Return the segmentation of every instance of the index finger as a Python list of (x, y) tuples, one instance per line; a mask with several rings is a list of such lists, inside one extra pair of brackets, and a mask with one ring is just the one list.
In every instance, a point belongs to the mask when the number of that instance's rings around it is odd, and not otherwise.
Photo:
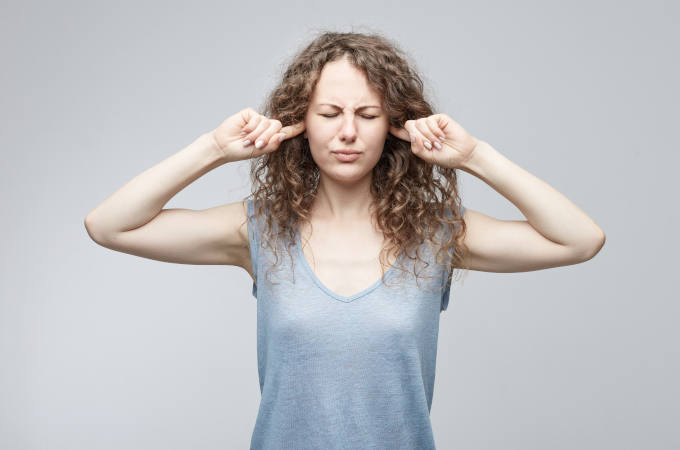
[(390, 126), (390, 133), (397, 137), (397, 138), (401, 139), (405, 141), (410, 141), (410, 136), (409, 131), (402, 127), (403, 128), (399, 128), (392, 126)]
[(278, 132), (284, 136), (280, 141), (291, 138), (301, 133), (305, 130), (305, 125), (303, 121), (302, 121), (295, 124), (282, 127)]

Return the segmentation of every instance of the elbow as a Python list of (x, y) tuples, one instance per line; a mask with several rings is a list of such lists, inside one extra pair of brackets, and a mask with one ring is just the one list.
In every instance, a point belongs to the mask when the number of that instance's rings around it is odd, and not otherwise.
[(103, 243), (105, 240), (103, 235), (93, 223), (92, 219), (88, 215), (84, 220), (84, 225), (87, 232), (90, 238), (95, 242), (100, 245), (104, 245)]
[(96, 242), (97, 240), (97, 236), (92, 225), (91, 220), (88, 215), (84, 220), (84, 226), (86, 230), (86, 231), (91, 239)]
[(595, 237), (591, 240), (590, 240), (588, 245), (584, 246), (581, 252), (582, 260), (585, 261), (592, 259), (596, 255), (597, 255), (604, 245), (606, 241), (606, 236), (603, 230), (599, 229), (599, 230)]

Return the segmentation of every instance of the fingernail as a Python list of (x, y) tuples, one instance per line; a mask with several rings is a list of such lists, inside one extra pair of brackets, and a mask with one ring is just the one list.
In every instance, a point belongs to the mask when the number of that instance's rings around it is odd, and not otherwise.
[(427, 149), (431, 149), (432, 147), (432, 146), (429, 141), (426, 140), (424, 143), (424, 145)]
[(281, 137), (280, 135), (277, 139), (277, 142), (280, 143), (283, 141), (284, 137), (282, 134)]
[(246, 135), (248, 133), (244, 131), (243, 131), (239, 134), (242, 136)]
[(263, 146), (263, 140), (260, 139), (256, 141), (255, 146), (255, 147), (259, 149), (260, 148)]
[(441, 149), (443, 147), (438, 143), (440, 142), (436, 142), (435, 140), (434, 144), (437, 149)]
[(243, 140), (242, 142), (244, 147), (246, 147), (251, 144), (250, 140)]

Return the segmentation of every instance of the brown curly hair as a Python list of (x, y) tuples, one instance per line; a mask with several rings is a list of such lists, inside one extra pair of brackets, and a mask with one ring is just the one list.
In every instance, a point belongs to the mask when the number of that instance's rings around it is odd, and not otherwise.
[[(460, 212), (456, 170), (430, 164), (411, 153), (411, 144), (388, 133), (380, 159), (372, 171), (372, 211), (387, 243), (378, 257), (383, 267), (381, 280), (385, 281), (387, 255), (395, 252), (415, 261), (423, 261), (417, 251), (425, 241), (437, 247), (436, 261), (447, 266), (446, 284), (450, 284), (454, 269), (461, 266), (462, 256), (467, 250), (462, 243), (466, 228)], [(400, 128), (408, 119), (416, 119), (434, 114), (433, 109), (424, 97), (422, 80), (409, 62), (410, 58), (392, 41), (376, 33), (334, 32), (320, 32), (307, 46), (292, 57), (279, 83), (263, 101), (262, 114), (272, 119), (278, 119), (284, 127), (304, 120), (315, 86), (326, 63), (346, 57), (350, 63), (366, 75), (369, 85), (379, 93), (390, 124)], [(316, 197), (320, 174), (311, 154), (308, 142), (301, 134), (282, 142), (277, 150), (251, 160), (250, 174), (253, 192), (247, 197), (254, 200), (256, 217), (266, 217), (266, 227), (261, 240), (264, 246), (271, 248), (278, 262), (279, 242), (285, 242), (292, 262), (291, 246), (295, 244), (296, 233), (301, 223), (309, 221), (311, 205)], [(445, 232), (441, 242), (433, 242), (436, 231), (442, 229), (456, 232)]]

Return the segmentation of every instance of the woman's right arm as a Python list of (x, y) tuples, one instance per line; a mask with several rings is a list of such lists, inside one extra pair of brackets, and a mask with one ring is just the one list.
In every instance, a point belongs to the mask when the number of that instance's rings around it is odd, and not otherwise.
[[(188, 264), (222, 264), (239, 266), (251, 272), (245, 206), (242, 201), (202, 210), (178, 209), (162, 209), (165, 204), (182, 189), (212, 169), (226, 163), (259, 156), (277, 149), (280, 143), (275, 140), (280, 136), (291, 137), (291, 129), (281, 130), (281, 122), (260, 115), (250, 108), (246, 108), (223, 122), (218, 128), (201, 136), (183, 149), (133, 178), (90, 212), (85, 219), (85, 226), (90, 237), (100, 245), (118, 251), (161, 261)], [(241, 139), (262, 139), (266, 144), (257, 150), (254, 145), (244, 146)], [(245, 137), (239, 134), (245, 130)]]

